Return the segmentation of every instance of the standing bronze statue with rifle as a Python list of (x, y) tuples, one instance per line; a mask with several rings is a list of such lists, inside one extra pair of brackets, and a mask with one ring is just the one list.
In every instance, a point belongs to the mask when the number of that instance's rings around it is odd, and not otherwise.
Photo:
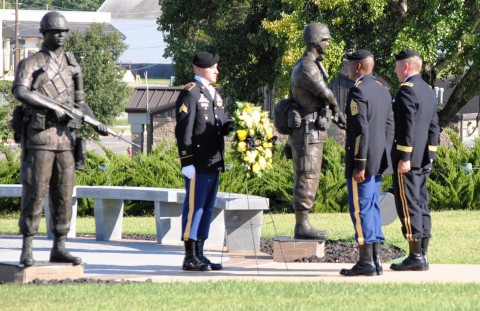
[(308, 213), (312, 208), (319, 182), (323, 150), (323, 145), (327, 138), (327, 130), (333, 120), (340, 128), (345, 129), (345, 119), (338, 106), (336, 99), (326, 83), (328, 76), (321, 61), (329, 43), (330, 35), (328, 28), (320, 23), (309, 23), (304, 30), (303, 39), (306, 45), (306, 50), (302, 57), (297, 60), (291, 75), (290, 91), (294, 104), (288, 120), (291, 132), (287, 141), (291, 147), (295, 176), (293, 190), (293, 205), (296, 217), (296, 223), (294, 233), (294, 239), (311, 239), (326, 240), (328, 236), (327, 232), (315, 229), (309, 224)]
[(57, 12), (48, 12), (40, 21), (40, 31), (43, 35), (43, 44), (39, 52), (22, 60), (18, 67), (12, 89), (13, 94), (22, 104), (17, 110), (13, 122), (17, 131), (15, 136), (21, 139), (22, 155), (21, 178), (23, 189), (19, 225), (23, 240), (20, 264), (24, 266), (33, 266), (32, 244), (33, 236), (37, 233), (47, 191), (49, 191), (49, 204), (51, 217), (53, 221), (52, 232), (54, 236), (54, 241), (50, 256), (50, 262), (70, 263), (77, 265), (82, 263), (81, 258), (71, 255), (65, 248), (66, 237), (69, 231), (72, 213), (72, 194), (75, 182), (75, 168), (82, 168), (84, 151), (84, 144), (73, 134), (81, 125), (81, 120), (86, 121), (102, 136), (113, 132), (95, 118), (92, 111), (85, 101), (82, 71), (73, 54), (65, 51), (63, 47), (65, 36), (69, 29), (65, 17)]

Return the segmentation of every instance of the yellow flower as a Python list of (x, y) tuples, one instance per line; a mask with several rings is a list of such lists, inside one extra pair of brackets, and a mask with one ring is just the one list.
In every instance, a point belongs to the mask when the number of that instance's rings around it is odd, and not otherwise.
[(270, 127), (266, 129), (265, 134), (267, 139), (271, 139), (273, 136), (273, 128)]
[(260, 156), (259, 159), (258, 164), (260, 165), (261, 169), (265, 169), (267, 163), (266, 159), (262, 156)]
[(255, 134), (255, 130), (253, 129), (249, 129), (249, 130), (248, 134), (253, 137)]
[(253, 151), (247, 151), (246, 154), (245, 161), (249, 163), (255, 163), (256, 158), (258, 153), (256, 150), (251, 150)]
[(237, 133), (237, 135), (240, 141), (244, 141), (246, 139), (247, 135), (247, 131), (243, 130), (238, 130)]
[(265, 148), (265, 158), (269, 159), (272, 158), (272, 153), (271, 149), (267, 148), (266, 150)]
[(245, 152), (246, 150), (247, 145), (246, 144), (244, 141), (242, 141), (238, 143), (237, 147), (237, 151), (240, 152)]
[(259, 163), (256, 163), (252, 165), (252, 170), (254, 173), (258, 173), (261, 169), (261, 167)]

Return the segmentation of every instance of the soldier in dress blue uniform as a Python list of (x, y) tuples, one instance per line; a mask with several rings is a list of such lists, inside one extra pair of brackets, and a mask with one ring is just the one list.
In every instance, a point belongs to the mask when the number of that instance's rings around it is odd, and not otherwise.
[(210, 224), (217, 193), (220, 172), (224, 171), (224, 136), (228, 134), (228, 129), (231, 122), (227, 117), (223, 100), (212, 85), (217, 81), (219, 56), (206, 52), (199, 52), (193, 57), (194, 80), (186, 85), (180, 94), (176, 102), (176, 122), (175, 133), (186, 190), (186, 196), (183, 207), (182, 218), (182, 238), (185, 247), (184, 270), (205, 271), (222, 269), (222, 265), (210, 262), (203, 254), (204, 241), (209, 237)]
[(434, 91), (421, 77), (422, 59), (416, 51), (410, 50), (405, 50), (395, 55), (396, 64), (395, 71), (401, 84), (393, 105), (395, 125), (395, 139), (392, 151), (392, 162), (394, 170), (393, 181), (397, 212), (402, 224), (402, 232), (409, 245), (409, 255), (403, 262), (391, 265), (391, 269), (401, 271), (405, 270), (424, 271), (429, 269), (427, 255), (429, 240), (431, 236), (431, 221), (430, 212), (428, 207), (429, 199), (427, 188), (427, 180), (436, 154), (439, 137), (439, 130), (436, 101)]
[(340, 274), (348, 276), (366, 275), (370, 276), (383, 273), (380, 257), (380, 247), (384, 240), (384, 236), (381, 229), (382, 223), (379, 202), (380, 189), (382, 181), (382, 176), (389, 168), (391, 171), (390, 154), (394, 132), (391, 95), (388, 91), (372, 74), (374, 66), (374, 57), (372, 53), (366, 50), (360, 50), (347, 54), (349, 78), (356, 83), (348, 92), (345, 111), (347, 116), (345, 174), (347, 181), (350, 214), (355, 231), (355, 238), (359, 246), (360, 259), (351, 269), (341, 269)]

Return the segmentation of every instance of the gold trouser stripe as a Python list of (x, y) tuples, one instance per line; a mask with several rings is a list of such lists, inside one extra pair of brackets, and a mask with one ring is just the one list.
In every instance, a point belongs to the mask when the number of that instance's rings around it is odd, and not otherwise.
[(356, 181), (352, 179), (352, 191), (354, 210), (354, 216), (356, 221), (355, 228), (358, 238), (358, 244), (360, 245), (364, 245), (364, 238), (361, 221), (360, 214), (360, 207), (358, 193), (358, 185)]
[(194, 210), (195, 204), (195, 191), (196, 175), (195, 175), (190, 179), (189, 196), (189, 203), (188, 201), (189, 210), (188, 215), (187, 222), (183, 238), (186, 242), (189, 238), (190, 232)]
[(405, 187), (404, 183), (403, 174), (398, 172), (397, 173), (398, 175), (399, 193), (402, 205), (403, 215), (404, 219), (404, 223), (406, 230), (406, 239), (413, 242), (412, 235), (411, 221), (408, 208), (408, 203), (405, 192)]

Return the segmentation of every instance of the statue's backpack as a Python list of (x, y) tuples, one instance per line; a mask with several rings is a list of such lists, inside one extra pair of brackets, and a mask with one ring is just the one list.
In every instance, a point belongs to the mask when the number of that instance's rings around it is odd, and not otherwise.
[(301, 124), (301, 117), (298, 105), (290, 98), (284, 98), (275, 104), (274, 113), (274, 124), (277, 130), (280, 134), (287, 135), (291, 135), (293, 128), (298, 128)]

